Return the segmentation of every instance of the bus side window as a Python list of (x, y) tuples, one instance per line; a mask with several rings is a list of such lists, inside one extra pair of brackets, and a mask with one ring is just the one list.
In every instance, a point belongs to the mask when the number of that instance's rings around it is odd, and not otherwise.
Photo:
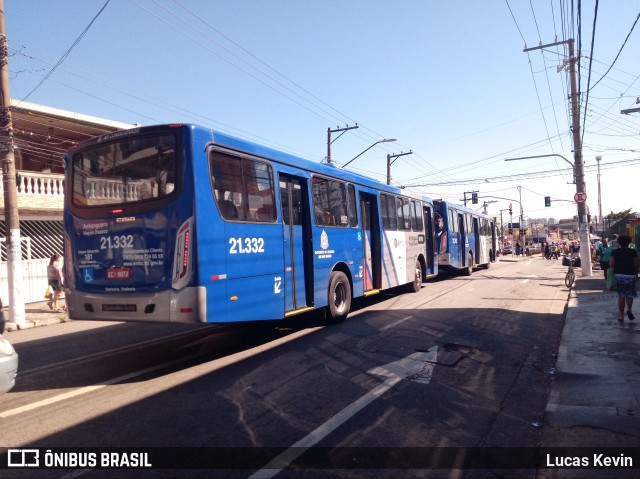
[(417, 201), (412, 201), (412, 230), (415, 232), (422, 232), (424, 227), (423, 222), (423, 218), (421, 202)]
[(221, 215), (226, 219), (238, 219), (238, 213), (237, 209), (235, 205), (232, 201), (228, 200), (221, 200), (219, 204)]
[(277, 217), (274, 205), (275, 191), (272, 171), (269, 164), (247, 158), (239, 158), (213, 151), (210, 161), (210, 168), (214, 197), (221, 215), (226, 220), (269, 222), (275, 222)]
[(382, 214), (383, 225), (383, 229), (392, 231), (398, 229), (398, 223), (395, 198), (396, 197), (384, 194), (380, 194), (380, 207)]
[(400, 197), (396, 199), (398, 222), (398, 229), (402, 231), (407, 231), (411, 230), (411, 222), (410, 203), (408, 199)]
[(350, 224), (347, 214), (347, 197), (344, 183), (315, 176), (312, 179), (312, 186), (314, 215), (315, 221), (318, 226), (329, 226), (346, 227)]
[(457, 216), (454, 210), (450, 208), (448, 211), (448, 218), (449, 230), (454, 233), (458, 233), (459, 232)]
[(354, 227), (358, 227), (358, 221), (356, 203), (355, 187), (351, 184), (347, 185), (348, 201), (348, 216), (349, 226)]

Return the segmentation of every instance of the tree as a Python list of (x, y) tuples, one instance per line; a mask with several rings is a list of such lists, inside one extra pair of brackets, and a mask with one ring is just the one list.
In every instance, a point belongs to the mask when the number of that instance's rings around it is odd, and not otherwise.
[(614, 213), (612, 210), (610, 214), (606, 216), (606, 218), (612, 221), (620, 220), (622, 219), (626, 219), (633, 215), (635, 216), (635, 215), (631, 213), (631, 208), (628, 209), (617, 213)]

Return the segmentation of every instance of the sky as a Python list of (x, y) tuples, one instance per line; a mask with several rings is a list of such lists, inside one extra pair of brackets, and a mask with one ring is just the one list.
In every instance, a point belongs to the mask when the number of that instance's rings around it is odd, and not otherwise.
[[(640, 108), (640, 25), (633, 27), (640, 14), (638, 0), (597, 1), (593, 0), (326, 0), (322, 2), (282, 0), (5, 0), (5, 20), (9, 49), (10, 94), (12, 98), (112, 120), (143, 125), (183, 122), (196, 123), (318, 162), (326, 161), (328, 130), (358, 125), (358, 129), (331, 133), (331, 158), (335, 164), (385, 182), (387, 156), (412, 152), (392, 159), (392, 183), (426, 195), (460, 203), (476, 190), (481, 204), (469, 205), (480, 210), (486, 200), (488, 214), (499, 217), (512, 204), (515, 218), (521, 205), (525, 218), (569, 218), (576, 214), (572, 168), (574, 153), (566, 43), (527, 52), (523, 49), (574, 38), (580, 94), (580, 127), (588, 207), (593, 217), (629, 209), (640, 212), (640, 112), (623, 115), (620, 110)], [(544, 196), (552, 197), (552, 207), (545, 207)], [(601, 157), (599, 183), (596, 156)], [(397, 140), (373, 145), (384, 138)]]

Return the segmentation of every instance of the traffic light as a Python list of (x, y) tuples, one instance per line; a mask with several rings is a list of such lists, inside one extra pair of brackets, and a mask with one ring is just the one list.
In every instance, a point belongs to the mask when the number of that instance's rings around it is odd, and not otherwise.
[(512, 204), (510, 204), (509, 207), (509, 214), (512, 215)]
[(478, 194), (476, 192), (472, 192), (472, 202), (473, 204), (477, 204), (478, 202)]
[(550, 207), (551, 205), (551, 200), (550, 196), (545, 196), (545, 207)]

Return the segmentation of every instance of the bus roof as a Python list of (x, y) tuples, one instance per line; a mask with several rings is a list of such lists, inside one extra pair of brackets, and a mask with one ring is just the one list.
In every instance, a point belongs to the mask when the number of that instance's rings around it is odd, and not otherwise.
[(395, 194), (400, 194), (418, 199), (427, 199), (424, 196), (404, 190), (396, 186), (386, 184), (363, 175), (339, 168), (333, 164), (319, 163), (224, 133), (194, 124), (188, 123), (176, 123), (139, 127), (115, 132), (92, 138), (81, 143), (69, 151), (73, 151), (86, 148), (96, 143), (100, 143), (114, 139), (120, 139), (135, 135), (146, 134), (157, 130), (171, 128), (188, 128), (205, 136), (211, 138), (210, 144), (233, 150), (250, 154), (291, 166), (335, 178), (386, 191)]

